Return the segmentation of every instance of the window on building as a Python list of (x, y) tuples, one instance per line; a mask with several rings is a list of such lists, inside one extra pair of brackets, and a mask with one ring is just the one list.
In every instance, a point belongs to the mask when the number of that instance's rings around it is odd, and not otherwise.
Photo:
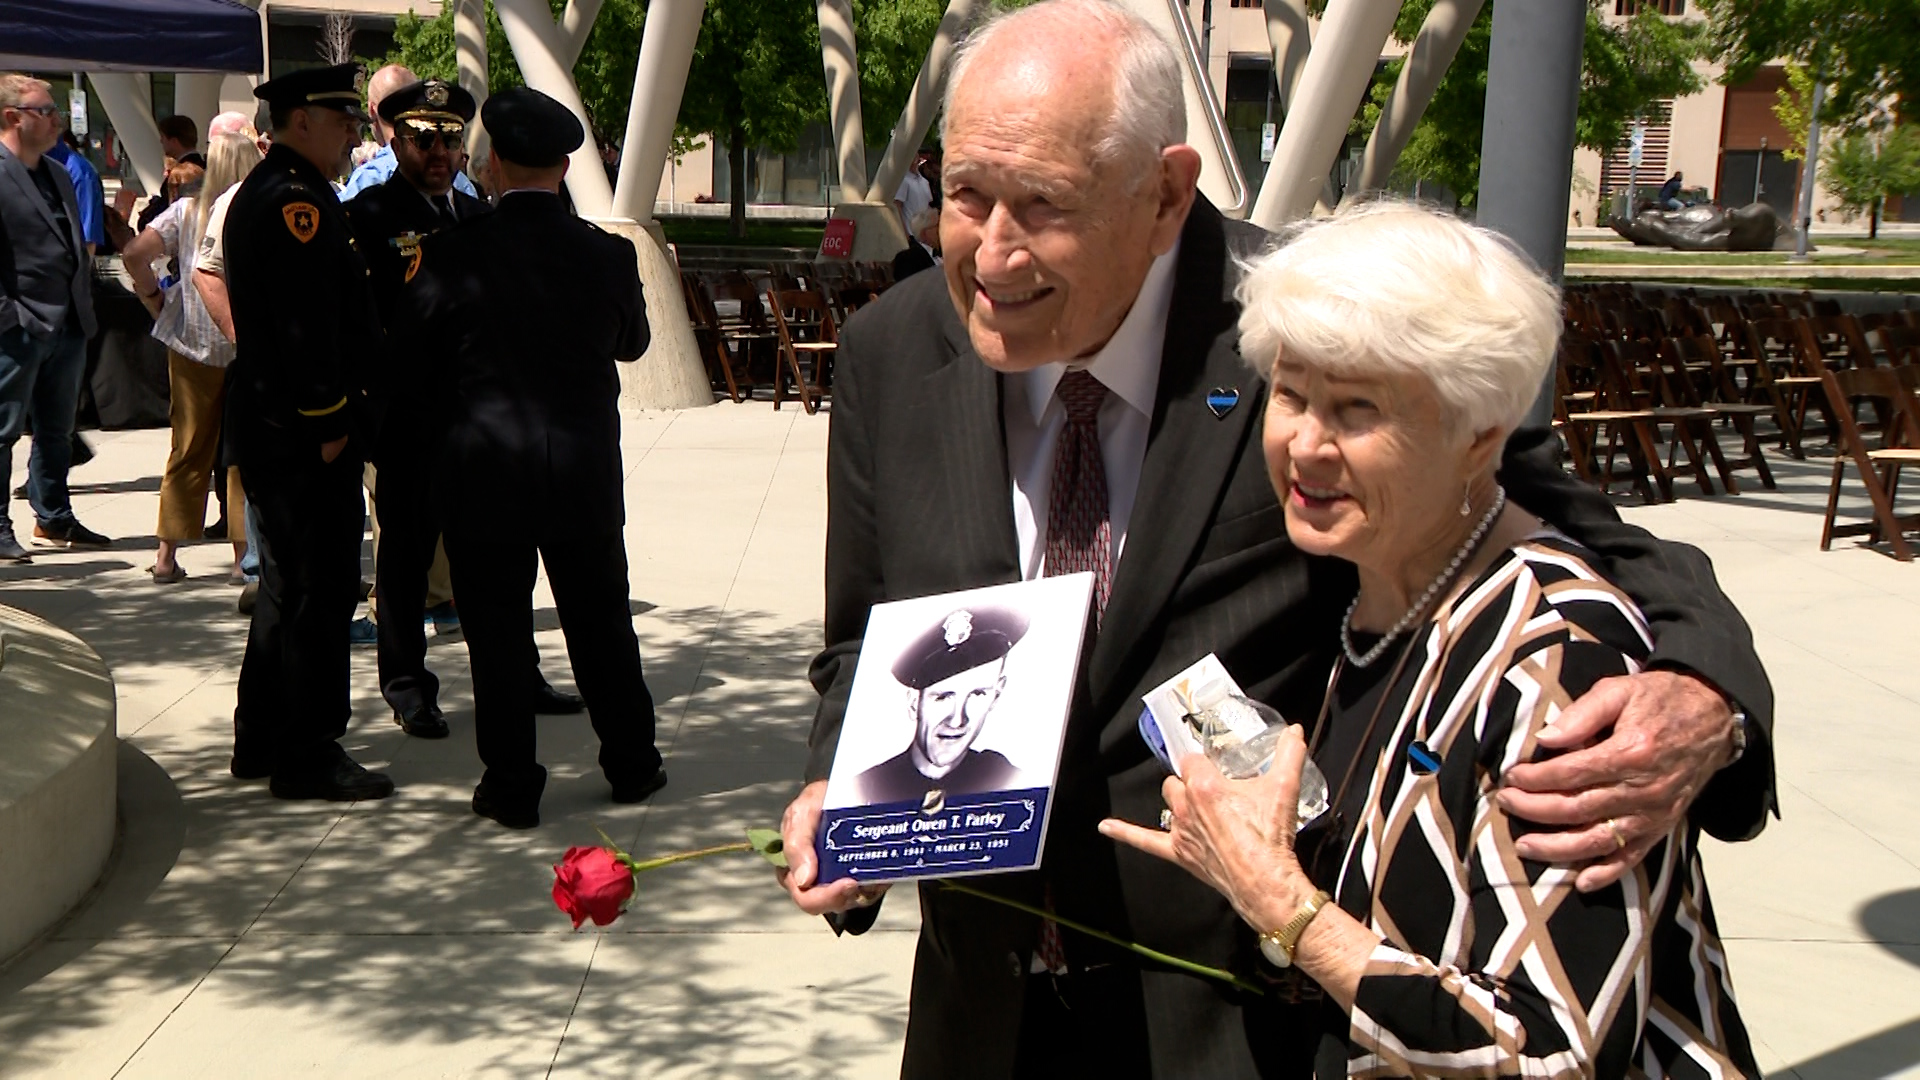
[(1687, 0), (1615, 0), (1615, 14), (1619, 16), (1632, 16), (1643, 10), (1650, 10), (1662, 15), (1671, 17), (1685, 14)]
[(1247, 8), (1258, 9), (1262, 7), (1262, 0), (1231, 0), (1230, 6), (1233, 8)]

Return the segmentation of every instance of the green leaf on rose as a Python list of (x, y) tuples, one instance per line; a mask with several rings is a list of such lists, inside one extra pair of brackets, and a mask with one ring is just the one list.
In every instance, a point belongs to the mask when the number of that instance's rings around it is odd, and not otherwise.
[(780, 835), (777, 831), (768, 829), (747, 829), (746, 833), (747, 839), (752, 848), (774, 867), (783, 869), (787, 868), (788, 864)]

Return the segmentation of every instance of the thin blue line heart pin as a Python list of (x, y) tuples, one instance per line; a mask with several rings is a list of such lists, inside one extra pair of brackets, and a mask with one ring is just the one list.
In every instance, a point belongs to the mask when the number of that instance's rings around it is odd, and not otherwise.
[(1239, 390), (1234, 387), (1215, 387), (1208, 392), (1206, 402), (1207, 406), (1217, 419), (1224, 419), (1236, 406), (1240, 398)]

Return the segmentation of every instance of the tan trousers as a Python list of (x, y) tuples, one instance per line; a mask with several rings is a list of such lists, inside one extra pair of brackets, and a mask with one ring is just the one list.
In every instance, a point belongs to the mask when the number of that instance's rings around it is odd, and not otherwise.
[[(429, 571), (426, 604), (430, 608), (444, 604), (453, 598), (450, 569), (443, 542), (437, 542), (434, 559)], [(377, 485), (377, 469), (372, 463), (364, 464), (363, 484), (369, 498), (369, 507), (373, 506)], [(373, 557), (376, 567), (378, 563), (381, 530), (377, 508), (368, 514), (372, 524)], [(368, 597), (368, 614), (377, 621), (377, 594)]]
[[(161, 486), (157, 538), (175, 542), (201, 540), (204, 535), (206, 508), (211, 474), (217, 455), (224, 408), (225, 370), (196, 362), (169, 350), (168, 360), (170, 407), (171, 447)], [(226, 469), (229, 516), (229, 540), (240, 543), (246, 539), (240, 476), (236, 466)]]

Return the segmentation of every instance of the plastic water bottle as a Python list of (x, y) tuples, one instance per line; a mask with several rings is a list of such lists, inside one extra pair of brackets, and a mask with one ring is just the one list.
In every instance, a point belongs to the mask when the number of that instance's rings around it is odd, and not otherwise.
[[(1244, 780), (1263, 775), (1271, 765), (1275, 748), (1289, 724), (1274, 708), (1235, 693), (1189, 717), (1200, 734), (1207, 758), (1229, 779)], [(1317, 818), (1328, 809), (1328, 786), (1322, 773), (1309, 756), (1303, 763), (1297, 807), (1296, 831)]]

